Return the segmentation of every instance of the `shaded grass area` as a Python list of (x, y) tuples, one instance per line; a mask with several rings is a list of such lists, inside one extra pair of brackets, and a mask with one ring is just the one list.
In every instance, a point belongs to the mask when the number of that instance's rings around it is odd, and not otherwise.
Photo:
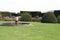
[[(14, 26), (16, 27), (11, 27), (5, 26), (7, 27), (1, 26), (0, 27), (0, 40), (60, 40), (60, 24), (47, 24), (49, 23), (45, 24), (47, 23), (34, 22), (29, 22), (34, 25), (29, 27), (23, 27), (25, 26), (20, 27)], [(0, 21), (0, 24), (5, 22), (5, 21)], [(6, 21), (6, 23), (7, 22), (9, 21)]]

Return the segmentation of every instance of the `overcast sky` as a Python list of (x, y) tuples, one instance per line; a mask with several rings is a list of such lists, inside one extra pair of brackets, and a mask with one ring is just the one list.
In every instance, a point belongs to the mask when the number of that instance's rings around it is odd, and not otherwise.
[(0, 11), (7, 11), (14, 12), (27, 11), (42, 11), (43, 12), (55, 10), (60, 10), (60, 0), (0, 0)]

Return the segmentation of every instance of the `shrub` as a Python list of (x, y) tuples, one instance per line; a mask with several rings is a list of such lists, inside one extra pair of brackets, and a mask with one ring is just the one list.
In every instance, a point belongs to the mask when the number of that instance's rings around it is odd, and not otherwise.
[(2, 19), (5, 21), (13, 21), (13, 18), (5, 17)]
[(32, 21), (37, 22), (39, 20), (36, 18), (32, 18)]
[(40, 21), (38, 16), (36, 16), (32, 18), (32, 21), (39, 22)]
[(57, 23), (57, 19), (53, 12), (47, 12), (47, 13), (43, 15), (42, 22), (49, 23)]
[(32, 16), (28, 13), (24, 13), (20, 15), (22, 16), (20, 20), (23, 21), (32, 21)]

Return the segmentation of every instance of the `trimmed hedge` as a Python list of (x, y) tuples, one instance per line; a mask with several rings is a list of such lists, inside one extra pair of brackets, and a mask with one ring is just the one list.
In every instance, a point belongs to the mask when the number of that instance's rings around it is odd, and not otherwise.
[(47, 13), (43, 15), (42, 22), (47, 23), (58, 23), (57, 19), (53, 12), (47, 12)]
[(23, 17), (19, 20), (24, 21), (32, 21), (32, 16), (28, 13), (24, 13), (20, 15)]

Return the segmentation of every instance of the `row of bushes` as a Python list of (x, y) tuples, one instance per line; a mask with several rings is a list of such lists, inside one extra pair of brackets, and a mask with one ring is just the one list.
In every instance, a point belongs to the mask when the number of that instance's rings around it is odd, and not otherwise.
[[(18, 19), (20, 20), (18, 21), (39, 21), (38, 16), (37, 16), (33, 18), (32, 17), (29, 13), (25, 13), (20, 15), (23, 17)], [(7, 16), (2, 18), (2, 16), (0, 16), (0, 20), (9, 21), (10, 21), (14, 20), (14, 17), (12, 17), (12, 18)]]
[[(41, 18), (37, 16), (32, 18), (32, 17), (29, 13), (25, 13), (21, 14), (22, 17), (18, 20), (23, 21), (33, 21), (40, 22), (40, 21), (44, 23), (60, 23), (60, 14), (57, 18), (53, 12), (48, 12), (43, 15), (42, 20)], [(6, 18), (2, 20), (9, 21), (13, 20), (13, 18), (12, 18)]]
[(24, 13), (20, 15), (23, 17), (19, 20), (22, 21), (35, 21), (39, 22), (40, 20), (38, 16), (34, 17), (33, 17), (28, 13)]
[(37, 16), (33, 18), (32, 17), (29, 13), (26, 13), (22, 14), (22, 19), (21, 17), (20, 21), (38, 21), (39, 22), (40, 21), (44, 23), (60, 23), (60, 16), (56, 17), (54, 13), (52, 12), (48, 12), (43, 15), (42, 20)]

